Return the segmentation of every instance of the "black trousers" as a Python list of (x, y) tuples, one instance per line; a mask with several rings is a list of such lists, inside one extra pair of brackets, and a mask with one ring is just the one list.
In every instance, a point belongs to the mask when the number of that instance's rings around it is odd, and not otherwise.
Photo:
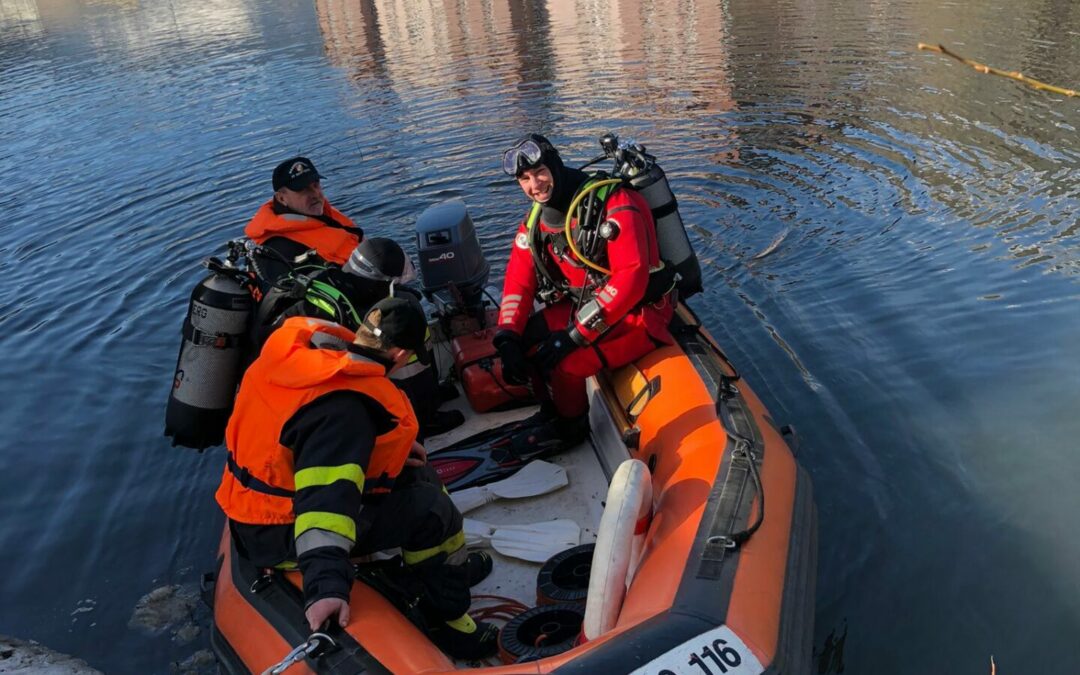
[[(357, 541), (350, 555), (357, 556), (400, 547), (408, 566), (424, 589), (429, 610), (436, 616), (445, 620), (457, 618), (466, 612), (471, 601), (464, 561), (465, 555), (462, 516), (449, 497), (433, 468), (426, 465), (418, 468), (405, 467), (388, 494), (376, 497), (366, 497), (357, 519)], [(260, 567), (286, 567), (297, 560), (293, 525), (249, 525), (230, 520), (229, 525), (238, 553)]]

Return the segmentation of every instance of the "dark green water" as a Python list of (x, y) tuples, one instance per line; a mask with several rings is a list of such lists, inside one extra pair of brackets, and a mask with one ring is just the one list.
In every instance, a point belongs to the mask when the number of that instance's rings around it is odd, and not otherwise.
[(36, 639), (112, 673), (164, 672), (205, 645), (206, 632), (186, 643), (170, 629), (155, 636), (127, 626), (138, 598), (164, 584), (192, 585), (211, 562), (222, 519), (212, 499), (223, 455), (172, 449), (160, 434), (182, 313), (201, 258), (235, 235), (270, 191), (270, 169), (296, 151), (315, 158), (332, 201), (372, 233), (409, 241), (416, 215), (436, 200), (465, 197), (496, 271), (501, 272), (525, 198), (498, 171), (498, 152), (523, 130), (542, 130), (575, 159), (593, 155), (597, 136), (612, 129), (642, 142), (664, 160), (706, 271), (707, 291), (694, 305), (780, 422), (797, 426), (821, 511), (816, 649), (843, 637), (843, 673), (987, 673), (992, 654), (1002, 675), (1080, 671), (1080, 454), (1080, 239), (1080, 100), (1044, 94), (914, 49), (917, 42), (941, 42), (974, 59), (1080, 89), (1080, 5), (1069, 0), (1001, 2), (780, 2), (456, 1), (0, 0), (0, 375), (0, 565), (0, 632)]

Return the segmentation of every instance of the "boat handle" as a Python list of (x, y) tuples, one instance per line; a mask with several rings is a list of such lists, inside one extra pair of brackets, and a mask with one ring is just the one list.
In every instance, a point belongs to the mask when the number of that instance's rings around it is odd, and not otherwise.
[(319, 632), (315, 632), (304, 642), (293, 649), (278, 663), (263, 671), (262, 675), (279, 675), (294, 665), (310, 657), (314, 658), (323, 653), (326, 649), (336, 646), (335, 642), (329, 635)]
[(624, 412), (631, 425), (634, 424), (638, 418), (644, 411), (648, 404), (659, 392), (661, 388), (661, 378), (658, 374), (657, 376), (647, 381), (646, 385), (640, 390), (635, 395), (628, 404)]
[(792, 456), (797, 457), (801, 447), (801, 442), (797, 432), (794, 426), (790, 424), (780, 427), (780, 432), (782, 436), (786, 441), (792, 454)]

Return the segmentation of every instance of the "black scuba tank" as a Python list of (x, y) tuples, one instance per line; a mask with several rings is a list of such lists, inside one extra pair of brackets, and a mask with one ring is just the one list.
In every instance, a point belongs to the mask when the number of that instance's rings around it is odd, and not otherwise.
[(674, 196), (663, 169), (654, 160), (648, 162), (646, 168), (628, 177), (629, 184), (645, 198), (652, 212), (655, 221), (658, 246), (661, 259), (673, 266), (679, 277), (676, 284), (681, 298), (685, 299), (703, 290), (701, 269), (696, 255), (692, 248)]
[(182, 330), (183, 337), (166, 411), (165, 434), (173, 439), (173, 444), (200, 450), (221, 443), (245, 363), (249, 326), (253, 313), (253, 299), (240, 271), (211, 257), (205, 264), (212, 272), (193, 289)]

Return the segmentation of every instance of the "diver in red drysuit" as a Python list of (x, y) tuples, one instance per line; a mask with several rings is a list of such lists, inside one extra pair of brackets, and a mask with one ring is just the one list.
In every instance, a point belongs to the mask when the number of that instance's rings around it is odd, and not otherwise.
[[(550, 419), (550, 434), (532, 432), (540, 443), (550, 438), (570, 443), (583, 439), (588, 430), (585, 379), (605, 368), (618, 368), (639, 358), (658, 346), (674, 342), (668, 328), (674, 309), (671, 279), (660, 263), (654, 220), (645, 199), (631, 188), (617, 187), (605, 196), (600, 242), (595, 251), (581, 253), (611, 272), (605, 275), (587, 266), (569, 246), (564, 231), (566, 213), (575, 196), (592, 181), (587, 173), (564, 166), (558, 152), (545, 137), (530, 133), (504, 154), (503, 169), (514, 177), (535, 206), (518, 228), (506, 273), (495, 344), (502, 360), (504, 377), (511, 384), (524, 384), (533, 376), (534, 388), (543, 401), (541, 415)], [(575, 222), (570, 229), (576, 241), (583, 240)], [(532, 312), (536, 298), (546, 305), (537, 313)], [(537, 270), (537, 258), (545, 265), (547, 276)]]

